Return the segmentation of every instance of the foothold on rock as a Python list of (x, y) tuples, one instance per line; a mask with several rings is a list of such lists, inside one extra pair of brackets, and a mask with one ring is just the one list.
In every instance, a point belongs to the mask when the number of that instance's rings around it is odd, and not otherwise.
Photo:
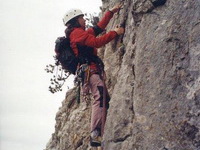
[(152, 0), (152, 4), (155, 6), (153, 7), (157, 7), (165, 4), (166, 2), (166, 0)]

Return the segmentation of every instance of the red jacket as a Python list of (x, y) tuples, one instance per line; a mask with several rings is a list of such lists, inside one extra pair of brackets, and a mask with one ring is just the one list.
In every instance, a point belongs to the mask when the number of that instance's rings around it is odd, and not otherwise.
[[(70, 35), (70, 43), (73, 50), (76, 56), (78, 56), (78, 51), (77, 44), (85, 46), (93, 47), (94, 49), (94, 55), (97, 55), (97, 48), (101, 47), (108, 43), (112, 40), (117, 36), (117, 33), (115, 31), (111, 31), (101, 36), (97, 37), (95, 35), (94, 29), (92, 28), (90, 28), (86, 30), (85, 29), (80, 27), (81, 28), (74, 28)], [(107, 12), (106, 12), (104, 16), (101, 20), (97, 25), (103, 30), (104, 30), (107, 25), (112, 17), (113, 17), (113, 13), (109, 11)], [(97, 67), (96, 66), (93, 62), (90, 66), (91, 69), (96, 70)]]

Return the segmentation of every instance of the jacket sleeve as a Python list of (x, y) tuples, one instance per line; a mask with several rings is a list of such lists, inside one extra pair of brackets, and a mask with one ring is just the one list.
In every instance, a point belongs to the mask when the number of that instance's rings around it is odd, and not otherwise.
[(105, 29), (110, 20), (113, 16), (113, 12), (109, 11), (107, 11), (103, 17), (99, 22), (97, 25), (99, 26), (97, 27), (100, 27), (103, 31)]
[(97, 26), (93, 27), (94, 28), (89, 28), (87, 31), (88, 33), (96, 36), (97, 35), (103, 31), (104, 29), (105, 31), (105, 29), (108, 24), (110, 20), (113, 16), (113, 13), (111, 11), (107, 11), (103, 17), (98, 23)]
[(86, 31), (85, 31), (82, 29), (76, 29), (78, 30), (74, 31), (73, 36), (74, 34), (73, 39), (75, 39), (75, 43), (77, 43), (81, 45), (84, 45), (97, 48), (101, 47), (106, 44), (113, 40), (117, 35), (118, 34), (114, 31), (111, 31), (99, 37), (95, 37), (94, 35), (90, 34)]

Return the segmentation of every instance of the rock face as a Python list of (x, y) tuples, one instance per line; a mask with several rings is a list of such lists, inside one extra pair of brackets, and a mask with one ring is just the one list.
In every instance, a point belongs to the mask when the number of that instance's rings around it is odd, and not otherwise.
[(53, 133), (51, 138), (49, 142), (46, 147), (46, 150), (85, 150), (88, 148), (89, 138), (90, 132), (89, 134), (90, 128), (89, 124), (90, 120), (90, 113), (89, 105), (85, 103), (81, 103), (80, 105), (77, 104), (76, 99), (77, 92), (75, 88), (73, 89), (72, 89), (67, 92), (65, 100), (62, 103), (62, 107), (60, 107), (58, 113), (56, 114), (56, 118), (55, 133)]
[[(100, 54), (105, 62), (105, 68), (107, 75), (107, 83), (111, 97), (110, 106), (107, 118), (104, 137), (104, 150), (200, 150), (200, 0), (123, 0), (124, 5), (119, 14), (114, 16), (107, 29), (111, 30), (118, 24), (124, 22), (126, 26), (126, 31), (123, 37), (121, 37), (110, 43), (100, 50)], [(90, 150), (89, 141), (90, 103), (88, 106), (83, 102), (79, 105), (72, 102), (75, 97), (75, 91), (71, 90), (67, 94), (62, 106), (56, 116), (56, 121), (55, 132), (47, 145), (46, 150)], [(119, 0), (103, 0), (103, 5), (102, 10), (104, 11), (113, 6)]]

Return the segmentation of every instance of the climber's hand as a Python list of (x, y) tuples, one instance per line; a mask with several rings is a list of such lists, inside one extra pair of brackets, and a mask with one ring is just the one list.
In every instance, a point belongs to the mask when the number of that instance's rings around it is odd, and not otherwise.
[(113, 8), (110, 9), (111, 12), (115, 13), (119, 11), (123, 5), (122, 3), (120, 3), (116, 4)]
[(118, 35), (120, 35), (124, 34), (125, 30), (123, 27), (117, 26), (116, 27), (114, 30)]

